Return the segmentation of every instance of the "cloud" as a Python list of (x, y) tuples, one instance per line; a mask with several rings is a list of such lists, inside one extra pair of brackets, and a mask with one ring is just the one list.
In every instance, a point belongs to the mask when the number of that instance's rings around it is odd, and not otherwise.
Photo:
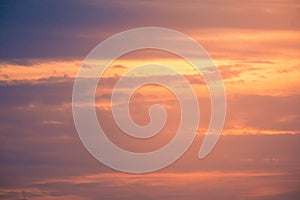
[[(63, 123), (65, 115), (69, 115), (68, 120), (71, 116), (71, 111), (73, 79), (67, 77), (55, 78), (53, 78), (30, 81), (2, 81), (0, 85), (0, 91), (2, 95), (0, 99), (0, 106), (2, 111), (0, 115), (1, 120), (1, 124), (12, 124), (16, 122), (21, 123), (33, 123), (37, 121), (48, 125), (59, 126), (59, 124), (43, 123), (46, 122), (59, 122)], [(227, 104), (227, 120), (225, 124), (225, 130), (239, 129), (244, 131), (251, 130), (264, 130), (285, 132), (300, 132), (299, 122), (298, 103), (300, 98), (298, 94), (284, 95), (276, 95), (236, 94), (228, 95)], [(179, 110), (176, 97), (161, 87), (155, 86), (148, 86), (136, 92), (133, 100), (134, 105), (131, 109), (134, 118), (138, 119), (143, 124), (148, 122), (148, 110), (150, 106), (156, 103), (161, 103), (167, 108), (172, 120), (176, 120), (177, 113)], [(102, 78), (96, 94), (96, 104), (100, 115), (112, 121), (110, 110), (110, 102), (112, 89), (120, 77), (116, 76), (110, 77)], [(194, 87), (199, 98), (201, 113), (201, 127), (204, 128), (208, 125), (210, 114), (210, 102), (209, 95)], [(200, 85), (204, 86), (203, 80), (197, 76), (191, 75), (185, 76), (195, 87)], [(228, 77), (224, 77), (229, 79), (233, 76), (239, 76), (247, 69), (230, 67), (228, 71), (238, 71), (232, 75), (228, 72)], [(170, 83), (180, 85), (176, 76), (164, 76)], [(142, 77), (131, 77), (133, 78), (154, 80), (159, 77)], [(223, 76), (227, 71), (227, 66), (220, 69)], [(64, 110), (64, 115), (56, 115), (58, 110)], [(72, 123), (71, 119), (68, 123)]]
[[(299, 47), (299, 2), (290, 0), (246, 1), (192, 1), (188, 3), (173, 0), (171, 8), (169, 1), (96, 1), (92, 0), (60, 1), (4, 1), (0, 4), (0, 60), (1, 64), (0, 99), (0, 199), (146, 199), (213, 199), (296, 199), (299, 195), (300, 176), (299, 165), (300, 137), (299, 92), (286, 92), (297, 84)], [(191, 36), (204, 46), (212, 56), (220, 65), (219, 69), (227, 86), (237, 85), (240, 90), (245, 90), (240, 84), (254, 85), (254, 91), (235, 93), (229, 89), (227, 119), (223, 135), (209, 156), (201, 160), (197, 157), (210, 117), (210, 102), (207, 94), (202, 94), (203, 80), (197, 76), (190, 74), (186, 76), (197, 92), (200, 103), (201, 118), (200, 127), (193, 144), (180, 159), (170, 166), (155, 173), (135, 175), (116, 172), (100, 163), (89, 154), (79, 139), (74, 124), (71, 110), (73, 78), (79, 62), (101, 41), (115, 33), (129, 29), (144, 26), (158, 26), (176, 29)], [(130, 110), (134, 120), (141, 125), (149, 123), (148, 108), (155, 103), (160, 103), (165, 106), (169, 116), (165, 126), (159, 134), (147, 140), (140, 140), (126, 135), (116, 126), (109, 107), (112, 89), (120, 77), (116, 71), (131, 67), (130, 63), (112, 65), (114, 76), (102, 78), (97, 91), (96, 106), (98, 119), (110, 140), (122, 148), (137, 152), (145, 152), (154, 150), (163, 146), (173, 138), (180, 120), (180, 111), (178, 103), (173, 95), (152, 85), (135, 93), (132, 99)], [(146, 50), (124, 57), (131, 61), (151, 58), (160, 59), (174, 58), (174, 55), (151, 50)], [(171, 84), (180, 84), (175, 76), (169, 75), (164, 77)], [(143, 79), (158, 78), (147, 74), (135, 78)], [(276, 96), (273, 89), (277, 84), (282, 86)], [(258, 94), (259, 87), (266, 87), (263, 94)], [(66, 76), (57, 77), (59, 73)]]
[(293, 131), (299, 131), (300, 127), (298, 121), (300, 116), (294, 111), (299, 109), (299, 104), (300, 96), (296, 94), (295, 95), (285, 96), (277, 96), (255, 95), (236, 95), (228, 99), (228, 109), (229, 111), (227, 117), (228, 126), (240, 126), (251, 127), (254, 129), (268, 130)]
[[(257, 2), (253, 1), (249, 2), (231, 1), (225, 3), (220, 1), (202, 1), (198, 2), (194, 1), (187, 4), (177, 1), (172, 1), (173, 5), (171, 9), (168, 2), (162, 2), (156, 1), (151, 3), (143, 1), (134, 1), (130, 2), (118, 1), (84, 1), (78, 0), (71, 3), (64, 1), (57, 2), (49, 1), (40, 2), (32, 0), (25, 3), (21, 1), (5, 1), (1, 3), (1, 14), (0, 23), (3, 28), (0, 34), (0, 54), (2, 60), (33, 58), (83, 58), (94, 46), (107, 37), (112, 34), (132, 28), (144, 26), (158, 26), (170, 28), (185, 32), (191, 30), (209, 28), (250, 29), (264, 29), (299, 30), (299, 23), (297, 23), (297, 7), (298, 3), (293, 1), (263, 1)], [(139, 9), (141, 5), (144, 9)]]
[(127, 67), (122, 65), (115, 65), (113, 66), (112, 67), (112, 68), (119, 69), (127, 69)]
[[(2, 197), (12, 198), (21, 197), (23, 191), (27, 197), (37, 198), (50, 197), (63, 198), (69, 196), (80, 198), (93, 199), (97, 199), (101, 196), (101, 199), (139, 199), (143, 197), (147, 199), (172, 199), (177, 198), (185, 200), (199, 198), (219, 199), (226, 197), (233, 199), (239, 199), (243, 198), (254, 199), (282, 199), (282, 197), (288, 198), (299, 195), (297, 188), (298, 181), (297, 178), (298, 174), (275, 172), (220, 172), (212, 171), (208, 172), (159, 173), (139, 175), (132, 175), (117, 173), (94, 173), (65, 177), (39, 179), (38, 181), (30, 182), (14, 190), (10, 189), (2, 190)], [(149, 194), (149, 190), (156, 191)]]
[(66, 77), (59, 78), (51, 77), (47, 79), (41, 79), (37, 81), (4, 81), (0, 82), (0, 90), (1, 94), (6, 94), (0, 97), (0, 106), (7, 105), (11, 105), (22, 106), (26, 105), (39, 103), (48, 104), (56, 104), (66, 102), (71, 102), (71, 95), (73, 83), (73, 79), (70, 79)]
[[(203, 160), (199, 160), (197, 156), (204, 134), (198, 134), (195, 141), (182, 158), (169, 167), (162, 170), (159, 174), (129, 175), (117, 173), (101, 164), (86, 151), (77, 134), (73, 122), (70, 102), (71, 98), (72, 80), (66, 77), (46, 79), (35, 81), (2, 82), (0, 88), (1, 94), (8, 97), (1, 98), (0, 108), (1, 130), (0, 151), (1, 199), (22, 198), (23, 191), (30, 199), (52, 198), (105, 199), (160, 199), (168, 199), (180, 198), (185, 200), (199, 198), (217, 199), (227, 197), (231, 199), (239, 199), (243, 198), (256, 199), (264, 198), (277, 199), (298, 195), (297, 188), (299, 173), (299, 140), (300, 134), (258, 135), (228, 135), (222, 136), (211, 154)], [(299, 131), (297, 110), (294, 106), (298, 106), (299, 96), (270, 96), (242, 95), (229, 98), (228, 130), (238, 122), (243, 121), (240, 125), (260, 129), (290, 130)], [(155, 138), (150, 141), (140, 141), (127, 136), (115, 125), (109, 110), (99, 109), (98, 114), (100, 121), (111, 140), (121, 147), (133, 151), (149, 151), (163, 146), (172, 139), (173, 135), (177, 128), (174, 124), (178, 117), (177, 109), (173, 109), (176, 103), (158, 93), (151, 94), (151, 90), (140, 91), (135, 100), (137, 104), (132, 111), (132, 115), (147, 121), (147, 110), (149, 105), (156, 101), (169, 105), (170, 117), (166, 124), (166, 128)], [(105, 88), (111, 88), (118, 77), (104, 79)], [(207, 112), (204, 106), (201, 119), (206, 117)], [(107, 101), (106, 97), (98, 100)], [(288, 117), (296, 114), (296, 118)], [(149, 190), (157, 192), (149, 193)]]

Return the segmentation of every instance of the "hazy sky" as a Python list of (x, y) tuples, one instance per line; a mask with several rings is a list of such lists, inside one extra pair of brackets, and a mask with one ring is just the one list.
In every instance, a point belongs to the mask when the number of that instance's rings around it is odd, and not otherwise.
[[(300, 161), (298, 153), (300, 149), (300, 60), (300, 1), (281, 0), (223, 1), (219, 0), (161, 1), (134, 0), (130, 1), (98, 1), (94, 0), (56, 1), (14, 1), (3, 0), (0, 4), (0, 163), (0, 199), (151, 199), (179, 199), (183, 200), (206, 199), (286, 199), (291, 200), (300, 198)], [(162, 51), (148, 50), (133, 52), (123, 56), (112, 64), (101, 79), (96, 96), (96, 105), (99, 122), (111, 140), (123, 148), (131, 151), (145, 152), (157, 149), (163, 146), (173, 138), (180, 120), (179, 105), (174, 95), (164, 88), (151, 85), (142, 88), (132, 96), (130, 110), (133, 118), (140, 126), (149, 123), (148, 108), (155, 103), (162, 103), (168, 112), (168, 118), (162, 131), (156, 136), (148, 140), (134, 139), (124, 134), (116, 125), (112, 116), (110, 104), (112, 89), (121, 76), (134, 67), (147, 62), (158, 62), (172, 66), (185, 75), (196, 92), (201, 113), (201, 120), (194, 143), (184, 156), (167, 168), (154, 173), (136, 175), (123, 173), (110, 169), (94, 159), (83, 146), (76, 132), (72, 116), (72, 90), (75, 76), (83, 60), (96, 45), (113, 34), (133, 28), (146, 26), (170, 28), (181, 32), (193, 38), (206, 49), (218, 67), (223, 79), (227, 95), (227, 117), (222, 135), (214, 150), (204, 160), (198, 160), (197, 155), (210, 120), (210, 101), (208, 92), (203, 79), (196, 74), (185, 61), (178, 57)], [(163, 77), (172, 84), (178, 84), (175, 76), (170, 75)], [(154, 78), (148, 74), (142, 74), (137, 78), (148, 79)]]

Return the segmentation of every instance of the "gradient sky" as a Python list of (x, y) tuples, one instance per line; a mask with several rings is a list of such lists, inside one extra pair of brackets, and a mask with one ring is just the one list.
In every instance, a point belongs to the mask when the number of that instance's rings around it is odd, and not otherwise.
[[(31, 1), (1, 0), (0, 5), (0, 149), (0, 199), (128, 199), (132, 200), (177, 199), (183, 200), (206, 199), (253, 199), (292, 200), (300, 198), (300, 161), (298, 153), (300, 149), (300, 38), (300, 2), (296, 0), (259, 0), (240, 1), (236, 0), (149, 1), (143, 0), (123, 1), (119, 0), (105, 1), (87, 0), (63, 1)], [(110, 105), (111, 92), (117, 80), (130, 69), (141, 64), (157, 62), (171, 66), (185, 75), (198, 95), (201, 119), (194, 143), (184, 156), (170, 166), (154, 173), (136, 175), (123, 173), (110, 169), (94, 159), (82, 145), (75, 129), (71, 111), (72, 89), (75, 76), (84, 58), (97, 44), (112, 35), (128, 29), (147, 26), (155, 26), (175, 29), (193, 38), (206, 49), (218, 67), (223, 79), (227, 94), (227, 117), (222, 135), (214, 150), (204, 160), (198, 160), (197, 155), (209, 123), (210, 115), (210, 101), (208, 91), (202, 78), (198, 76), (184, 60), (170, 53), (154, 50), (143, 50), (126, 54), (113, 63), (101, 79), (96, 96), (96, 104), (99, 121), (110, 139), (121, 147), (130, 151), (145, 152), (160, 148), (172, 139), (180, 119), (179, 105), (174, 95), (164, 88), (152, 85), (140, 89), (132, 96), (130, 110), (133, 118), (139, 125), (146, 125), (149, 121), (147, 113), (150, 106), (156, 102), (165, 105), (169, 117), (163, 130), (149, 141), (134, 139), (124, 134), (116, 125), (112, 117)], [(177, 84), (175, 75), (164, 76), (172, 84)], [(140, 74), (138, 78), (154, 78), (147, 74)]]

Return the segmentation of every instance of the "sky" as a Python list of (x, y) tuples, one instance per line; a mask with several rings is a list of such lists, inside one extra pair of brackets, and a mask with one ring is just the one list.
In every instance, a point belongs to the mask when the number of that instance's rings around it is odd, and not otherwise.
[[(300, 198), (300, 159), (298, 153), (300, 149), (300, 59), (300, 2), (296, 0), (255, 0), (243, 1), (233, 0), (223, 1), (219, 0), (159, 1), (134, 0), (130, 1), (112, 0), (113, 1), (79, 0), (71, 1), (1, 0), (0, 5), (0, 187), (0, 199), (81, 199), (131, 199), (178, 199), (182, 200), (203, 199), (249, 199), (257, 200), (270, 199), (291, 200)], [(195, 139), (191, 146), (181, 158), (169, 166), (156, 172), (141, 174), (124, 173), (111, 169), (99, 162), (86, 150), (77, 133), (72, 116), (72, 92), (74, 80), (83, 61), (92, 49), (107, 38), (122, 31), (140, 27), (163, 27), (182, 32), (195, 40), (204, 47), (220, 71), (226, 91), (227, 105), (226, 119), (221, 137), (213, 150), (206, 158), (199, 160), (197, 156), (210, 122), (211, 104), (208, 90), (204, 81), (186, 61), (172, 53), (150, 49), (131, 52), (122, 56), (111, 64), (101, 78), (97, 89), (95, 102), (98, 120), (110, 140), (122, 148), (134, 152), (148, 152), (161, 148), (174, 137), (180, 121), (180, 106), (173, 93), (161, 86), (150, 85), (140, 88), (132, 96), (130, 103), (130, 112), (134, 121), (140, 125), (147, 125), (149, 121), (148, 110), (151, 105), (158, 103), (164, 105), (168, 114), (165, 125), (158, 135), (146, 140), (133, 138), (121, 131), (114, 120), (110, 104), (112, 91), (117, 81), (131, 69), (142, 64), (156, 62), (171, 66), (186, 77), (196, 94), (201, 114), (200, 122)], [(150, 79), (156, 76), (145, 72), (131, 78)], [(163, 75), (172, 84), (177, 85), (176, 75)], [(172, 42), (179, 44), (176, 38)]]

